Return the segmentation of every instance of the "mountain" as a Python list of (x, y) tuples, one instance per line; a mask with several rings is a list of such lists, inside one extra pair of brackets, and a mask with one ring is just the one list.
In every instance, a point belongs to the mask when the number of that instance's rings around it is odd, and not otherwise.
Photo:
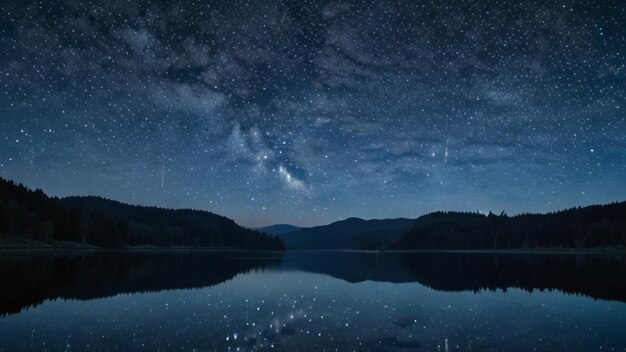
[(179, 210), (130, 205), (98, 197), (70, 197), (62, 199), (47, 196), (42, 190), (31, 190), (20, 184), (0, 178), (0, 246), (13, 246), (17, 244), (24, 246), (58, 245), (60, 240), (64, 246), (89, 245), (106, 248), (120, 248), (128, 246), (143, 246), (147, 245), (161, 247), (182, 246), (191, 247), (195, 246), (225, 248), (254, 249), (284, 249), (281, 239), (260, 232), (243, 228), (228, 218), (205, 211), (183, 209)]
[(413, 249), (519, 249), (550, 248), (558, 247), (567, 248), (588, 248), (621, 247), (626, 246), (626, 202), (574, 208), (547, 214), (523, 214), (510, 217), (505, 214), (497, 215), (491, 213), (487, 215), (476, 213), (438, 212), (425, 215), (417, 219), (413, 227), (400, 237), (392, 247), (396, 249), (408, 250)]
[(99, 197), (89, 196), (82, 197), (67, 197), (59, 200), (69, 208), (79, 208), (103, 213), (108, 216), (157, 227), (168, 226), (178, 230), (180, 234), (181, 245), (251, 249), (281, 249), (282, 245), (279, 238), (267, 235), (257, 231), (247, 229), (237, 224), (229, 218), (205, 211), (188, 209), (168, 209), (155, 207), (131, 205)]
[(366, 220), (358, 218), (350, 218), (339, 221), (326, 225), (307, 228), (287, 233), (280, 235), (284, 241), (287, 249), (370, 249), (368, 250), (386, 248), (398, 239), (402, 233), (410, 228), (413, 224), (414, 220), (405, 218), (374, 220)]
[(268, 226), (264, 227), (258, 228), (256, 230), (269, 234), (274, 235), (280, 235), (299, 230), (304, 228), (288, 224), (276, 224)]

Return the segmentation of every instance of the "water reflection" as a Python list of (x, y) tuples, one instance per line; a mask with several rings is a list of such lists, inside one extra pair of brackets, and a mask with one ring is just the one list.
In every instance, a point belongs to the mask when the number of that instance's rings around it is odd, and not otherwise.
[(420, 255), (406, 255), (401, 257), (402, 264), (410, 270), (415, 280), (426, 286), (442, 291), (472, 291), (520, 288), (531, 292), (535, 290), (557, 290), (567, 293), (583, 295), (598, 299), (614, 300), (626, 302), (626, 257), (620, 256), (553, 254), (485, 254), (479, 253), (459, 254), (453, 253), (435, 254), (431, 253)]
[(18, 312), (27, 307), (39, 304), (45, 300), (58, 298), (91, 299), (111, 296), (119, 294), (191, 288), (210, 287), (233, 278), (238, 274), (256, 270), (263, 270), (279, 264), (283, 254), (270, 252), (212, 252), (208, 253), (188, 252), (177, 253), (157, 252), (134, 253), (112, 252), (85, 254), (70, 253), (49, 255), (44, 253), (17, 252), (0, 255), (0, 315)]
[(103, 253), (88, 255), (37, 255), (15, 254), (0, 256), (0, 301), (3, 314), (12, 313), (0, 320), (0, 351), (39, 350), (59, 351), (74, 350), (146, 351), (167, 350), (211, 351), (215, 350), (344, 351), (434, 351), (545, 350), (570, 351), (626, 349), (626, 338), (622, 330), (626, 323), (625, 284), (626, 264), (623, 257), (590, 255), (431, 253), (409, 254), (342, 252), (288, 252), (283, 255), (262, 253), (202, 253), (152, 254)]
[(529, 291), (538, 290), (557, 290), (567, 293), (583, 295), (598, 299), (614, 300), (626, 302), (626, 257), (618, 255), (525, 253), (437, 252), (406, 253), (396, 252), (369, 253), (361, 252), (287, 252), (282, 266), (299, 270), (326, 274), (351, 282), (359, 282), (369, 280), (399, 283), (404, 282), (417, 282), (425, 286), (442, 291), (474, 291), (519, 288)]

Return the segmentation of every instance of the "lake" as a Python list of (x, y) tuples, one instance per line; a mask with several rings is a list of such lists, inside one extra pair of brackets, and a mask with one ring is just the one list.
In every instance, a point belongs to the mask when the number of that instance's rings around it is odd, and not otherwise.
[(9, 252), (0, 255), (0, 351), (626, 351), (626, 257), (617, 255), (522, 253), (429, 253), (297, 252), (143, 252), (51, 253)]

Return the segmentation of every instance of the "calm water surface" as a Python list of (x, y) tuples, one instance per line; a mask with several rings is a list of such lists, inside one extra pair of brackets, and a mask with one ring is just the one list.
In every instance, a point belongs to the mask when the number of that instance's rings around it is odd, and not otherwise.
[(626, 351), (626, 257), (587, 255), (433, 253), (409, 254), (338, 252), (232, 253), (121, 254), (117, 253), (47, 255), (20, 253), (0, 255), (0, 351), (536, 351)]

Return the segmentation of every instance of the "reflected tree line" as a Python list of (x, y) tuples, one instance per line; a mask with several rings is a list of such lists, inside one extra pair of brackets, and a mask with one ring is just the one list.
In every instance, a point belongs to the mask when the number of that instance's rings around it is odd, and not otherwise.
[(43, 242), (57, 240), (93, 245), (105, 248), (119, 248), (129, 246), (156, 246), (161, 247), (184, 246), (279, 250), (284, 249), (282, 239), (242, 227), (228, 218), (204, 211), (192, 210), (176, 210), (153, 207), (134, 206), (97, 197), (75, 197), (60, 199), (49, 197), (40, 190), (33, 191), (20, 184), (0, 178), (0, 240), (9, 244), (20, 241)]
[(103, 252), (90, 254), (44, 255), (17, 253), (0, 255), (0, 315), (17, 313), (26, 308), (40, 304), (45, 300), (58, 298), (87, 300), (112, 296), (123, 293), (133, 293), (180, 289), (210, 287), (227, 281), (239, 274), (255, 270), (263, 270), (279, 264), (281, 260), (281, 254), (242, 252), (236, 254), (223, 252), (203, 253), (140, 253)]
[(349, 282), (378, 281), (399, 283), (406, 282), (417, 282), (425, 286), (441, 291), (467, 291), (478, 292), (486, 290), (506, 290), (510, 288), (517, 288), (529, 291), (540, 290), (556, 290), (567, 293), (588, 296), (596, 299), (613, 300), (626, 302), (626, 255), (590, 254), (514, 253), (444, 252), (422, 252), (418, 253), (382, 252), (377, 254), (360, 252), (325, 252), (302, 254), (286, 252), (283, 267), (292, 267), (305, 271), (326, 274)]
[(611, 300), (626, 302), (626, 260), (625, 256), (560, 254), (505, 254), (483, 253), (423, 253), (418, 255), (402, 255), (400, 259), (402, 266), (411, 272), (414, 279), (424, 285), (440, 291), (469, 291), (478, 292), (484, 290), (494, 291), (500, 289), (505, 291), (509, 288), (517, 288), (532, 292), (536, 290), (557, 290), (567, 293), (588, 296), (596, 299)]
[(256, 252), (172, 253), (100, 253), (79, 255), (37, 255), (21, 253), (0, 255), (0, 315), (10, 314), (55, 298), (88, 300), (120, 294), (177, 289), (208, 287), (222, 283), (240, 274), (256, 270), (294, 270), (324, 274), (350, 282), (373, 281), (396, 282), (415, 282), (440, 291), (478, 291), (517, 288), (529, 291), (540, 290), (553, 290), (600, 299), (626, 302), (626, 260), (623, 256), (560, 254), (496, 254), (474, 253), (388, 253), (378, 254), (350, 252), (301, 253), (272, 254)]

